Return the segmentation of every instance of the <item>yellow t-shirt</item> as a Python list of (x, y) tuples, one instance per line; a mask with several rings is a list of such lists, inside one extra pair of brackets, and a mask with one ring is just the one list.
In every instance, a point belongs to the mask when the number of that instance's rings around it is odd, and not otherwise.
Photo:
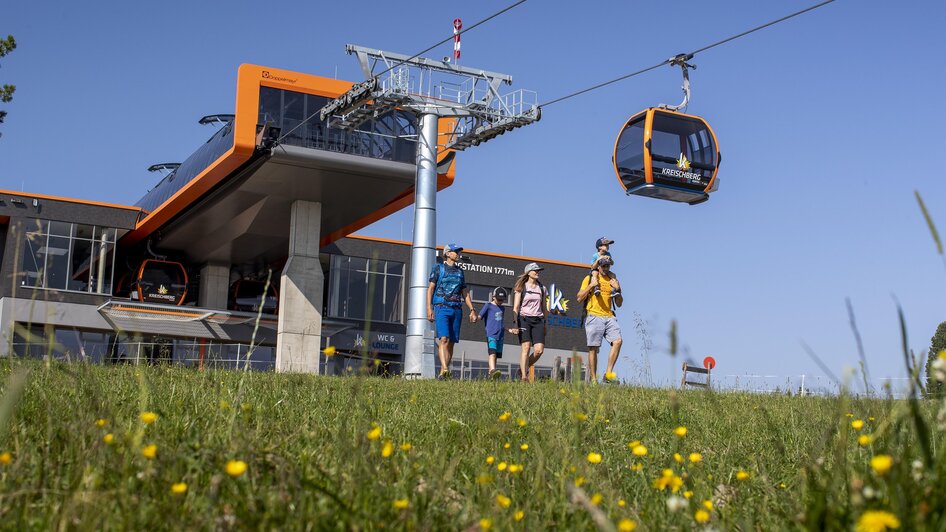
[[(588, 315), (603, 317), (613, 317), (614, 313), (611, 306), (612, 302), (611, 294), (613, 290), (609, 280), (605, 277), (599, 275), (598, 280), (600, 294), (596, 296), (593, 292), (589, 293), (588, 298), (585, 302)], [(591, 276), (587, 275), (583, 280), (580, 291), (586, 289), (590, 283)]]

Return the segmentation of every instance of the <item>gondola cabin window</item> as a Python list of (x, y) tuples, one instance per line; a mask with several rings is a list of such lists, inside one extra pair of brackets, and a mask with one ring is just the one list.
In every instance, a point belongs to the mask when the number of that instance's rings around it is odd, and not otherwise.
[(112, 295), (115, 246), (117, 232), (115, 228), (46, 220), (28, 219), (24, 225), (24, 242), (19, 279), (20, 287), (27, 287)]

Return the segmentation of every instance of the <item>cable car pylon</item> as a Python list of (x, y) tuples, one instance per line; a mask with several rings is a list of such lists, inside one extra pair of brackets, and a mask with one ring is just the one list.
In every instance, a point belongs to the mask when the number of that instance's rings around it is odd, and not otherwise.
[[(427, 319), (426, 306), (428, 275), (434, 263), (436, 246), (436, 205), (438, 148), (445, 150), (461, 150), (481, 144), (512, 130), (538, 121), (542, 115), (535, 92), (522, 90), (500, 95), (499, 86), (512, 83), (512, 76), (458, 65), (447, 60), (436, 60), (355, 46), (346, 45), (347, 53), (356, 55), (366, 80), (324, 106), (320, 112), (320, 119), (329, 121), (330, 126), (351, 130), (381, 114), (396, 109), (413, 112), (419, 117), (416, 158), (414, 225), (408, 298), (407, 334), (404, 359), (404, 376), (433, 378), (435, 348), (433, 331)], [(437, 141), (440, 136), (446, 140), (441, 144)]]

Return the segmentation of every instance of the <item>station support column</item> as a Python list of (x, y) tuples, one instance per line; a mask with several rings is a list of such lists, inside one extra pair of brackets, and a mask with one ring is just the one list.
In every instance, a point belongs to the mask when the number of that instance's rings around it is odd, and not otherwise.
[(225, 263), (207, 263), (200, 268), (200, 284), (198, 298), (198, 306), (202, 308), (217, 309), (226, 309), (228, 304), (228, 295), (230, 275), (230, 265)]
[(319, 259), (320, 243), (321, 203), (297, 200), (292, 203), (288, 260), (281, 274), (278, 322), (277, 327), (276, 372), (287, 372), (318, 373), (321, 344), (321, 336), (324, 277)]
[(411, 257), (407, 328), (404, 362), (404, 376), (409, 377), (433, 378), (434, 374), (434, 364), (435, 350), (433, 326), (427, 321), (427, 298), (428, 276), (435, 260), (436, 240), (437, 147), (438, 114), (425, 113), (420, 115), (419, 134), (416, 150), (416, 168), (414, 212), (414, 227)]

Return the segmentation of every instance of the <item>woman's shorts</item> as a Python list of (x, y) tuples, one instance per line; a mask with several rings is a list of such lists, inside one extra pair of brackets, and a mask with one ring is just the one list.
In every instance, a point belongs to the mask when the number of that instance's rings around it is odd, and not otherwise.
[(533, 345), (545, 343), (545, 320), (541, 317), (520, 316), (520, 332), (518, 336), (520, 344), (524, 342), (529, 342)]

